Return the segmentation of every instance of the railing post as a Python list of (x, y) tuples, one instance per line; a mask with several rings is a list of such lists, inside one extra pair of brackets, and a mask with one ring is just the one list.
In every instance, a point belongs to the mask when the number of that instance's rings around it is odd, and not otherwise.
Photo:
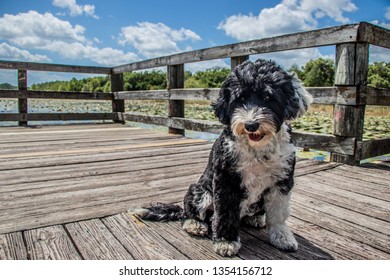
[[(26, 116), (28, 112), (28, 108), (27, 89), (27, 70), (20, 70), (19, 68), (18, 73), (18, 87), (20, 94), (21, 92), (22, 97), (18, 99), (18, 112), (20, 116)], [(28, 123), (27, 119), (23, 119), (18, 122), (19, 127), (20, 126), (26, 126), (29, 124)]]
[(250, 59), (249, 58), (249, 55), (243, 55), (245, 56), (241, 56), (231, 57), (231, 69), (233, 69), (238, 65), (246, 60)]
[[(355, 138), (355, 142), (354, 155), (348, 155), (336, 153), (331, 153), (331, 161), (343, 163), (351, 165), (358, 165), (360, 162), (359, 154), (357, 150), (357, 142), (362, 141), (363, 133), (365, 109), (365, 105), (360, 103), (360, 87), (367, 84), (368, 64), (368, 43), (345, 43), (336, 46), (336, 63), (335, 86), (354, 86), (356, 90), (355, 95), (355, 105), (345, 105), (337, 104), (334, 106), (333, 121), (333, 134), (342, 137), (351, 137)], [(341, 88), (339, 92), (343, 92)]]
[[(168, 89), (184, 88), (184, 64), (180, 64), (178, 65), (168, 65), (167, 72), (168, 70)], [(169, 100), (168, 105), (168, 117), (178, 117), (185, 118), (185, 100)], [(168, 129), (169, 133), (174, 134), (185, 135), (185, 129), (180, 129), (169, 127)]]
[[(125, 113), (125, 102), (122, 98), (122, 100), (115, 100), (113, 97), (112, 104), (112, 112), (114, 113), (114, 117), (113, 121), (116, 123), (120, 123), (124, 124), (125, 122), (122, 118), (121, 113)], [(114, 92), (123, 91), (124, 87), (123, 78), (123, 74), (121, 73), (119, 74), (111, 74), (110, 78), (111, 84), (111, 92)]]

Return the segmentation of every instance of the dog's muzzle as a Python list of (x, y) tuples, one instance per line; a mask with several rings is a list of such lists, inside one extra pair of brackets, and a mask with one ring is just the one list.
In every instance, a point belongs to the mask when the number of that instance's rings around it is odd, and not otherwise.
[(248, 135), (248, 138), (252, 141), (256, 142), (260, 141), (263, 137), (264, 135), (258, 133), (258, 132), (260, 125), (258, 122), (248, 122), (244, 124), (244, 127)]

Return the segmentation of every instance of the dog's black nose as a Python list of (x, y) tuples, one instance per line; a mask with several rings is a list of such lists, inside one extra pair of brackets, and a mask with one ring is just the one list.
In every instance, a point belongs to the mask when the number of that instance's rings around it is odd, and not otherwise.
[(244, 126), (247, 131), (250, 132), (256, 132), (254, 131), (258, 130), (259, 126), (259, 123), (257, 122), (246, 122)]

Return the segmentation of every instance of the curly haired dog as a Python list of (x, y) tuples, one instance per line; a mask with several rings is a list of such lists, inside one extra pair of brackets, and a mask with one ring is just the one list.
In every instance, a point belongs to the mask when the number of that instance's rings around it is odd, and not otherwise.
[(197, 183), (191, 184), (184, 198), (184, 210), (177, 205), (159, 203), (151, 207), (136, 209), (133, 213), (143, 219), (162, 221), (183, 220), (182, 229), (193, 235), (206, 236), (211, 228), (215, 251), (222, 256), (232, 256), (238, 253), (241, 246), (239, 235), (240, 222), (259, 228), (267, 226), (271, 244), (280, 249), (288, 251), (296, 251), (299, 245), (285, 222), (289, 215), (289, 205), (291, 192), (294, 182), (293, 178), (295, 165), (295, 149), (291, 139), (291, 129), (287, 122), (303, 115), (307, 110), (312, 98), (296, 77), (285, 72), (273, 62), (260, 59), (254, 62), (246, 61), (236, 67), (224, 82), (220, 91), (218, 99), (212, 104), (216, 115), (224, 126), (223, 131), (212, 147), (207, 167)]

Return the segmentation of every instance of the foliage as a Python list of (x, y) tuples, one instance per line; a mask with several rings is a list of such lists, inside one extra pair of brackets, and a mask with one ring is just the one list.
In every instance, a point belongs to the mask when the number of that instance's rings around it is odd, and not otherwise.
[(194, 74), (190, 72), (186, 72), (186, 76), (185, 87), (188, 88), (216, 88), (221, 87), (223, 82), (230, 73), (230, 71), (228, 68), (214, 67), (203, 71), (199, 71)]
[(369, 64), (368, 77), (368, 85), (380, 88), (390, 88), (390, 62), (376, 62), (370, 65)]
[(295, 72), (304, 84), (306, 87), (311, 87), (333, 86), (334, 82), (335, 68), (334, 61), (330, 59), (319, 58), (314, 60), (310, 60), (305, 66), (300, 68), (295, 64), (287, 71)]
[(167, 86), (167, 82), (166, 73), (160, 70), (151, 70), (153, 71), (137, 72), (124, 73), (124, 90), (129, 91), (142, 90), (165, 89)]
[(11, 89), (17, 89), (17, 87), (12, 85), (8, 83), (4, 83), (0, 84), (0, 90)]

